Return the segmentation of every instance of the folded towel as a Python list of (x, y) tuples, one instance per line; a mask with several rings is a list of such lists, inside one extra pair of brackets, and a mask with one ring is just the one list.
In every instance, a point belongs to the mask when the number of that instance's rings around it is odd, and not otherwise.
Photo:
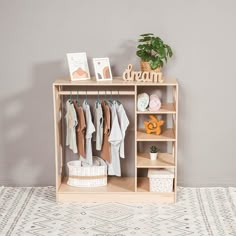
[(149, 106), (149, 111), (155, 112), (159, 110), (161, 107), (161, 102), (159, 98), (156, 94), (152, 94), (150, 97)]

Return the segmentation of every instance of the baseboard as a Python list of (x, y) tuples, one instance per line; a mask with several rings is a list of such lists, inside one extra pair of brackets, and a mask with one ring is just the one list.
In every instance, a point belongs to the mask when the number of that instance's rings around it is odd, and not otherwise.
[(194, 178), (189, 178), (186, 180), (178, 179), (177, 184), (178, 186), (189, 187), (236, 187), (236, 179), (231, 178), (229, 179), (221, 179), (223, 178), (217, 179), (209, 179), (209, 177), (206, 181), (206, 179)]

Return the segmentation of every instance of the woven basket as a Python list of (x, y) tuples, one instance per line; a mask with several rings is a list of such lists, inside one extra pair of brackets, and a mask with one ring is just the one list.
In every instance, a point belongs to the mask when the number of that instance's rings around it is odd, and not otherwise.
[(143, 71), (152, 72), (161, 72), (161, 67), (159, 67), (154, 70), (151, 69), (149, 62), (140, 61), (142, 62), (140, 62), (141, 70), (141, 71), (145, 72)]
[(68, 185), (76, 187), (96, 187), (103, 186), (107, 185), (107, 166), (105, 162), (105, 161), (98, 157), (93, 157), (93, 159), (95, 163), (99, 163), (99, 165), (89, 166), (82, 166), (83, 164), (81, 161), (77, 160), (68, 162), (67, 165), (69, 169), (69, 177), (67, 183)]

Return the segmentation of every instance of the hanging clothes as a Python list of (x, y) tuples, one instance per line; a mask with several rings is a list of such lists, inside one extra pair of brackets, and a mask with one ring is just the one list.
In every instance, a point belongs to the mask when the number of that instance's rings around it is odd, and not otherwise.
[(94, 110), (94, 120), (95, 130), (96, 130), (93, 136), (93, 140), (96, 141), (96, 150), (101, 151), (103, 140), (103, 115), (102, 106), (100, 102), (99, 101), (95, 101)]
[(104, 121), (103, 124), (103, 141), (101, 150), (101, 154), (100, 154), (102, 158), (108, 162), (112, 161), (111, 160), (110, 148), (110, 144), (108, 140), (110, 133), (110, 128), (111, 124), (110, 121), (111, 116), (110, 112), (110, 108), (106, 102), (104, 101), (102, 101), (103, 116)]
[(91, 114), (90, 107), (86, 100), (83, 103), (83, 109), (85, 114), (86, 126), (86, 132), (85, 136), (86, 144), (85, 158), (82, 158), (83, 161), (89, 163), (87, 164), (92, 165), (93, 163), (92, 145), (91, 140), (92, 142), (92, 135), (94, 131), (95, 133), (95, 128), (93, 123), (92, 120)]
[(77, 149), (76, 136), (76, 127), (78, 123), (75, 109), (72, 103), (71, 99), (68, 99), (66, 103), (66, 113), (65, 117), (66, 121), (66, 145), (75, 153), (79, 152), (78, 151)]
[(77, 116), (78, 124), (76, 128), (77, 136), (77, 142), (78, 154), (81, 159), (81, 157), (85, 158), (85, 139), (86, 125), (84, 113), (82, 106), (79, 106), (77, 102), (75, 101), (73, 101), (74, 106), (76, 111)]
[(111, 175), (121, 176), (120, 157), (119, 152), (120, 146), (122, 139), (122, 135), (121, 130), (119, 124), (118, 118), (116, 110), (116, 103), (114, 100), (114, 102), (110, 104), (111, 114), (111, 130), (108, 141), (111, 145), (111, 163), (108, 163), (108, 174)]
[(129, 125), (129, 121), (124, 108), (122, 104), (120, 102), (119, 105), (116, 101), (115, 105), (118, 118), (120, 128), (122, 136), (122, 138), (120, 146), (119, 154), (121, 158), (125, 158), (124, 140), (125, 138), (127, 128)]

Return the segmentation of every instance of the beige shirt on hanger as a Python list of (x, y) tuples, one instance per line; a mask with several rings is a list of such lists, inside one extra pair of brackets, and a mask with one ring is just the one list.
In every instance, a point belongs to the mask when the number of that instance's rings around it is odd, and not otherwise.
[(86, 100), (83, 103), (83, 109), (85, 114), (86, 126), (86, 131), (85, 135), (86, 145), (85, 158), (81, 158), (83, 162), (84, 161), (86, 162), (90, 165), (94, 164), (93, 163), (92, 145), (91, 140), (92, 142), (92, 135), (94, 131), (95, 133), (95, 128), (93, 123), (92, 120), (91, 114), (90, 107)]
[(66, 113), (65, 117), (66, 121), (66, 145), (75, 153), (79, 152), (78, 151), (77, 149), (76, 136), (76, 127), (78, 123), (75, 109), (73, 104), (72, 103), (72, 102), (69, 98), (66, 103)]
[(76, 128), (77, 134), (77, 146), (79, 157), (81, 157), (85, 158), (85, 140), (86, 124), (85, 120), (84, 113), (82, 106), (79, 106), (76, 101), (73, 101), (74, 106), (76, 111), (77, 116), (78, 124)]

